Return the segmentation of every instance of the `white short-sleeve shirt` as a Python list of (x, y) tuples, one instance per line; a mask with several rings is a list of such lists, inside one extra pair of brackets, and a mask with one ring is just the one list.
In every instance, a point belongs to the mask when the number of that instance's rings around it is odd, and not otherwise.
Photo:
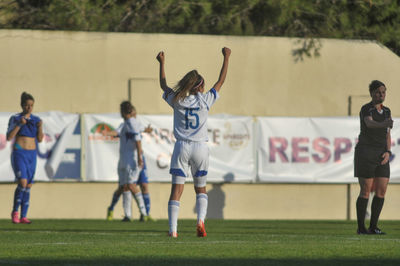
[(174, 135), (177, 140), (200, 141), (208, 141), (208, 129), (207, 124), (208, 112), (211, 107), (219, 97), (218, 92), (213, 88), (204, 94), (199, 92), (195, 95), (190, 95), (183, 99), (177, 102), (174, 102), (175, 92), (169, 88), (163, 93), (163, 98), (174, 110)]
[(138, 121), (134, 118), (129, 118), (131, 119), (126, 120), (118, 127), (117, 131), (120, 138), (120, 146), (119, 151), (120, 155), (119, 162), (119, 167), (124, 167), (127, 165), (134, 166), (138, 165), (137, 164), (136, 141), (141, 141), (141, 133), (140, 131), (141, 127)]

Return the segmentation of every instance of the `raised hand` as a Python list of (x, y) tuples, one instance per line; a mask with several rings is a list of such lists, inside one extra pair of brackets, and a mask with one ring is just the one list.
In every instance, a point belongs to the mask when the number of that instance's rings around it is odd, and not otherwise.
[(165, 69), (164, 62), (165, 64), (165, 55), (163, 51), (160, 51), (157, 56), (156, 58), (159, 62), (160, 63), (159, 68), (159, 80), (161, 89), (165, 92), (168, 88), (166, 80)]
[(165, 61), (165, 56), (163, 51), (160, 51), (157, 56), (156, 58), (160, 63), (164, 63)]
[(222, 53), (224, 57), (229, 57), (231, 53), (231, 49), (226, 47), (222, 48)]
[(213, 88), (214, 88), (218, 93), (221, 88), (225, 80), (227, 73), (229, 61), (229, 56), (230, 58), (231, 51), (229, 48), (225, 47), (222, 48), (222, 53), (224, 57), (223, 62), (218, 81), (214, 84)]

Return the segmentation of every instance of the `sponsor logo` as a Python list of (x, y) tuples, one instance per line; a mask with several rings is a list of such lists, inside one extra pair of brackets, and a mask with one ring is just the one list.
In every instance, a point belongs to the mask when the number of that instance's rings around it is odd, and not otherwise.
[(248, 144), (250, 140), (250, 134), (245, 124), (237, 123), (236, 122), (233, 126), (230, 122), (226, 122), (224, 126), (225, 127), (225, 131), (223, 135), (223, 139), (226, 144), (232, 149), (235, 150), (239, 150), (245, 148)]
[(46, 144), (44, 145), (37, 145), (36, 150), (37, 148), (37, 156), (42, 159), (47, 159), (50, 157), (53, 150), (54, 146), (56, 142), (60, 136), (60, 134), (55, 134), (53, 139), (53, 137), (50, 134), (44, 133), (43, 142)]
[(97, 134), (102, 134), (102, 131), (107, 131), (107, 132), (115, 130), (112, 126), (106, 123), (99, 123), (97, 124), (91, 128), (90, 132), (93, 134), (99, 133)]
[[(354, 153), (354, 148), (358, 140), (344, 137), (338, 137), (330, 139), (325, 137), (320, 137), (312, 138), (304, 136), (302, 137), (268, 137), (267, 149), (269, 154), (268, 163), (331, 163), (329, 162), (337, 163), (342, 163), (344, 159), (342, 158), (352, 158)], [(390, 161), (393, 161), (396, 155), (394, 154), (390, 157)], [(395, 141), (393, 139), (390, 146), (395, 147)], [(398, 145), (400, 144), (400, 139), (397, 139)], [(261, 148), (263, 151), (264, 147)]]
[(98, 141), (96, 140), (105, 141), (110, 141), (115, 142), (113, 141), (118, 141), (118, 137), (110, 136), (103, 135), (103, 132), (110, 132), (115, 130), (115, 128), (109, 124), (105, 123), (98, 123), (90, 129), (90, 132), (88, 136), (88, 140), (93, 141)]

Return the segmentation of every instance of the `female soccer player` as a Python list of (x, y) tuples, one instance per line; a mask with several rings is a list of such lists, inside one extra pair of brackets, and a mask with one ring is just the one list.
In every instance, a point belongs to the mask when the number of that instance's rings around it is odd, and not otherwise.
[(107, 214), (109, 220), (112, 220), (112, 209), (117, 202), (121, 193), (123, 196), (123, 205), (125, 217), (124, 217), (123, 221), (130, 221), (131, 217), (131, 193), (133, 194), (139, 208), (141, 215), (141, 219), (147, 220), (147, 215), (145, 205), (142, 194), (136, 184), (138, 180), (140, 173), (144, 166), (142, 149), (141, 144), (141, 124), (134, 118), (135, 114), (133, 105), (129, 101), (125, 101), (120, 104), (120, 109), (121, 115), (124, 121), (116, 131), (108, 132), (103, 132), (104, 135), (117, 136), (120, 138), (120, 147), (119, 151), (120, 155), (118, 166), (119, 185), (118, 189), (114, 192), (111, 206), (109, 208)]
[[(22, 112), (14, 115), (10, 117), (7, 132), (7, 140), (10, 141), (15, 137), (11, 159), (12, 167), (18, 184), (14, 194), (14, 200), (13, 209), (11, 214), (12, 222), (17, 223), (29, 224), (32, 222), (26, 218), (29, 205), (30, 193), (36, 168), (36, 158), (37, 154), (36, 149), (36, 141), (41, 142), (43, 138), (43, 124), (40, 118), (32, 114), (34, 103), (34, 98), (30, 94), (23, 92), (21, 96), (21, 102)], [(20, 217), (18, 210), (21, 205), (21, 213)]]
[[(390, 109), (382, 105), (386, 95), (386, 86), (381, 82), (377, 80), (373, 80), (369, 86), (369, 90), (372, 101), (366, 104), (361, 108), (360, 115), (360, 130), (359, 139), (355, 149), (354, 166), (355, 177), (358, 177), (360, 188), (360, 193), (356, 203), (358, 227), (357, 234), (386, 234), (377, 227), (378, 219), (384, 203), (384, 198), (389, 180), (390, 172), (389, 160), (391, 155), (391, 137), (390, 130), (393, 126), (393, 122)], [(367, 230), (364, 223), (367, 205), (370, 192), (373, 185), (375, 186), (375, 195), (372, 202), (371, 209), (371, 216), (369, 229)]]
[[(147, 217), (141, 214), (140, 221), (154, 221), (150, 214), (150, 195), (149, 190), (147, 170), (145, 158), (142, 153), (143, 167), (140, 171), (138, 179), (135, 184), (140, 186), (141, 194), (134, 195), (140, 211), (141, 208), (140, 203), (140, 199), (138, 201), (136, 196), (140, 197), (142, 195), (145, 206)], [(113, 212), (114, 208), (124, 191), (124, 186), (120, 184), (113, 194), (112, 200), (110, 205), (107, 209), (107, 220), (113, 220)], [(122, 123), (117, 130), (113, 131), (103, 131), (102, 134), (108, 136), (119, 137), (124, 123)], [(147, 133), (151, 133), (153, 129), (149, 126), (145, 128), (138, 120), (136, 120), (139, 126), (140, 133), (144, 132)], [(124, 117), (131, 116), (136, 119), (136, 115), (137, 113), (135, 107), (132, 105), (130, 105), (132, 110), (130, 114), (127, 115), (123, 114), (122, 105), (121, 108), (121, 115), (124, 119)], [(128, 217), (126, 215), (123, 221), (128, 221), (131, 219)], [(129, 194), (129, 190), (125, 187), (125, 192)], [(124, 199), (125, 205), (127, 199)], [(128, 205), (126, 208), (130, 208)]]
[(208, 141), (207, 120), (209, 108), (213, 105), (219, 96), (219, 91), (225, 80), (227, 73), (229, 59), (231, 52), (229, 48), (223, 47), (222, 52), (224, 58), (218, 81), (215, 84), (211, 90), (204, 94), (204, 78), (195, 70), (190, 71), (179, 81), (174, 90), (167, 86), (165, 71), (165, 56), (163, 51), (158, 53), (157, 58), (160, 64), (160, 85), (163, 92), (163, 99), (174, 109), (174, 135), (177, 140), (175, 144), (171, 160), (170, 173), (172, 176), (172, 186), (168, 206), (169, 228), (169, 236), (176, 238), (178, 236), (177, 231), (177, 223), (180, 204), (180, 199), (183, 192), (185, 180), (189, 173), (188, 172), (189, 166), (194, 180), (194, 187), (196, 194), (197, 226), (197, 236), (202, 237), (206, 236), (204, 221), (206, 216), (208, 201), (208, 197), (206, 193), (206, 182), (209, 160), (209, 151), (206, 142)]

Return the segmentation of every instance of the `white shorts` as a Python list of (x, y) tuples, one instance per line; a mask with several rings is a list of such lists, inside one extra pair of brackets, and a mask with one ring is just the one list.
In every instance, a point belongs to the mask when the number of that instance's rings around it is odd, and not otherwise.
[[(189, 167), (195, 183), (198, 183), (197, 180), (204, 180), (200, 183), (205, 183), (205, 179), (207, 175), (208, 171), (209, 161), (209, 149), (207, 143), (203, 142), (181, 141), (177, 141), (175, 144), (174, 149), (171, 160), (170, 174), (176, 177), (183, 177), (181, 178), (177, 178), (181, 180), (190, 175), (189, 174)], [(173, 178), (173, 182), (178, 184), (182, 183)]]
[(119, 181), (119, 185), (132, 184), (136, 183), (139, 177), (140, 171), (141, 170), (137, 167), (134, 168), (129, 165), (128, 165), (124, 167), (119, 167), (118, 170)]

